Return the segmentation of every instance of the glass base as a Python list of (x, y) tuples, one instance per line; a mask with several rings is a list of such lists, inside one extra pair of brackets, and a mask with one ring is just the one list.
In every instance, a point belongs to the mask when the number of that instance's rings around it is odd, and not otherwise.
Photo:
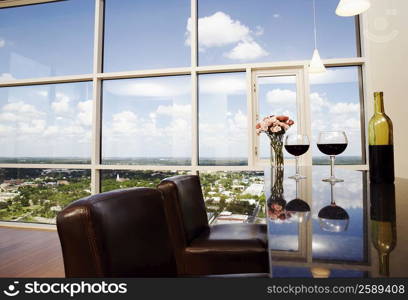
[(287, 178), (291, 179), (298, 180), (306, 179), (308, 177), (298, 174), (296, 174)]
[(334, 177), (330, 177), (325, 179), (324, 179), (321, 181), (326, 182), (334, 183), (341, 182), (345, 182), (343, 181), (345, 180)]

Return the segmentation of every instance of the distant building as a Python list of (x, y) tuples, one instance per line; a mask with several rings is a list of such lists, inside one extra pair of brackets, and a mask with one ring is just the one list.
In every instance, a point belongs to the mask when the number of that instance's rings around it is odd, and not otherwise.
[(2, 183), (9, 185), (19, 185), (23, 183), (24, 181), (20, 179), (11, 179), (9, 180), (4, 180), (4, 182)]
[(254, 205), (258, 203), (258, 201), (254, 199), (242, 199), (239, 201), (245, 201), (249, 203), (250, 205)]
[(6, 201), (14, 198), (14, 197), (19, 195), (19, 193), (9, 192), (3, 192), (1, 193), (0, 194), (0, 200), (1, 202), (5, 202)]
[(264, 186), (263, 184), (256, 183), (252, 183), (244, 192), (244, 194), (247, 194), (257, 196), (261, 196), (263, 194)]
[(211, 199), (215, 202), (220, 202), (221, 198), (222, 197), (212, 197)]
[(57, 183), (59, 185), (69, 185), (70, 184), (68, 180), (58, 180)]
[(224, 211), (220, 213), (212, 224), (227, 224), (240, 223), (244, 223), (247, 221), (248, 217), (247, 215), (237, 214), (231, 214), (233, 213), (226, 211)]
[(121, 175), (117, 174), (116, 181), (119, 182), (124, 182), (129, 180), (129, 178), (120, 178), (120, 176)]
[(240, 191), (242, 192), (245, 188), (245, 186), (241, 185), (232, 185), (232, 189), (236, 191)]
[(50, 207), (51, 212), (52, 211), (54, 211), (58, 212), (62, 210), (62, 207), (59, 205), (55, 206)]

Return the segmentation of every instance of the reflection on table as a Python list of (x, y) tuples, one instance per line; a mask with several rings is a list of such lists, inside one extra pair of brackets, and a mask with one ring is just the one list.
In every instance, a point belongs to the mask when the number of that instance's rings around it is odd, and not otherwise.
[[(266, 219), (268, 226), (271, 272), (272, 277), (349, 277), (408, 276), (407, 254), (404, 252), (398, 234), (403, 237), (406, 248), (408, 244), (407, 238), (398, 232), (395, 208), (395, 185), (369, 185), (366, 172), (339, 168), (335, 172), (346, 181), (334, 184), (321, 181), (328, 174), (328, 168), (323, 166), (302, 167), (301, 172), (308, 178), (298, 181), (288, 178), (294, 171), (293, 167), (289, 166), (280, 172), (272, 169), (265, 170)], [(408, 202), (401, 199), (400, 204), (407, 219), (408, 217)], [(408, 180), (398, 180), (398, 188), (408, 190)]]

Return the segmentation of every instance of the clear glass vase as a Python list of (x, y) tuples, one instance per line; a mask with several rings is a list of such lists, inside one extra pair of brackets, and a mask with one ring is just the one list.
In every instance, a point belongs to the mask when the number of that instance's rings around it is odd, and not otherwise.
[(271, 166), (278, 169), (282, 169), (284, 167), (283, 146), (283, 140), (284, 134), (268, 134), (269, 140), (270, 138), (271, 150), (271, 157), (270, 155)]

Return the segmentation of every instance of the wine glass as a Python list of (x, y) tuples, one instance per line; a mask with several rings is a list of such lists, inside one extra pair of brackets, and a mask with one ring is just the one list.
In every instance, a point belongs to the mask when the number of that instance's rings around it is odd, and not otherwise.
[(299, 157), (308, 151), (310, 144), (309, 139), (307, 135), (297, 134), (290, 134), (286, 136), (285, 143), (285, 148), (287, 152), (295, 156), (296, 166), (296, 174), (292, 176), (288, 177), (296, 180), (307, 178), (304, 176), (300, 175), (299, 168), (299, 162), (298, 164)]
[(330, 177), (322, 180), (328, 182), (343, 182), (343, 179), (339, 179), (335, 177), (334, 172), (335, 156), (340, 154), (346, 149), (348, 144), (348, 140), (345, 131), (324, 131), (320, 132), (318, 141), (317, 145), (320, 151), (325, 154), (330, 156), (331, 164), (331, 170)]
[(349, 223), (349, 216), (346, 210), (341, 207), (336, 205), (334, 198), (334, 186), (337, 182), (330, 182), (331, 186), (331, 201), (330, 205), (324, 207), (319, 211), (318, 215), (320, 228), (325, 231), (334, 232), (343, 232), (347, 230)]
[(299, 180), (296, 180), (296, 198), (292, 200), (286, 204), (286, 212), (293, 217), (291, 218), (299, 223), (303, 223), (307, 222), (310, 218), (310, 214), (311, 210), (309, 204), (305, 201), (299, 198), (298, 192), (299, 188)]

